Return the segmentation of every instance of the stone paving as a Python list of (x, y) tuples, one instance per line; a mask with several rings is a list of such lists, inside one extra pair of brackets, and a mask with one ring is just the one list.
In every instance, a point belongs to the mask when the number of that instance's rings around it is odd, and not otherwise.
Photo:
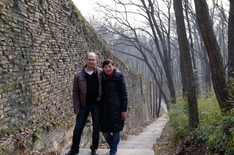
[[(154, 122), (149, 125), (138, 135), (130, 135), (126, 141), (120, 141), (119, 145), (118, 146), (118, 150), (117, 155), (154, 155), (154, 153), (152, 149), (154, 143), (155, 145), (157, 138), (159, 138), (161, 133), (164, 126), (168, 121), (168, 120), (164, 114), (163, 116), (159, 118)], [(81, 149), (79, 155), (90, 155), (90, 149)], [(107, 149), (99, 149), (99, 155), (108, 155), (109, 150)], [(67, 149), (62, 152), (61, 155), (65, 155), (69, 150)]]
[[(157, 140), (160, 136), (163, 129), (163, 128), (168, 121), (167, 117), (165, 114), (161, 117), (160, 117), (155, 121), (147, 126), (140, 134), (136, 135), (130, 135), (126, 141), (120, 141), (120, 142), (118, 146), (118, 150), (117, 155), (154, 155), (154, 151), (152, 150), (153, 144), (155, 144)], [(80, 151), (79, 155), (89, 155), (91, 154), (90, 149), (80, 149)], [(99, 155), (108, 155), (109, 153), (109, 149), (98, 149), (99, 153)], [(69, 150), (67, 149), (62, 152), (61, 155), (65, 155)], [(165, 109), (164, 105), (163, 108)]]

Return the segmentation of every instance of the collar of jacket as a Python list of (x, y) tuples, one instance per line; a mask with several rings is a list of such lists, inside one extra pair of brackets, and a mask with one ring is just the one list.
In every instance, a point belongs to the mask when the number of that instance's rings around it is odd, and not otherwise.
[[(100, 73), (101, 71), (101, 69), (97, 67), (94, 67), (94, 73)], [(83, 74), (86, 75), (87, 74), (85, 70), (85, 68), (88, 66), (86, 65), (85, 65), (82, 70)]]
[(123, 78), (122, 74), (118, 71), (120, 70), (114, 69), (113, 73), (114, 71), (113, 76), (111, 79), (107, 77), (109, 76), (105, 75), (107, 74), (103, 72), (103, 80), (118, 80)]

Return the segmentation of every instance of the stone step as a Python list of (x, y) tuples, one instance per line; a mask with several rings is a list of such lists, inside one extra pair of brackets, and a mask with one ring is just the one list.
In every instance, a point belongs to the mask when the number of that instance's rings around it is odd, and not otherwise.
[[(118, 149), (117, 155), (154, 155), (154, 154), (153, 150), (142, 149), (138, 150), (140, 149)], [(90, 149), (80, 149), (80, 151), (79, 155), (91, 155), (91, 153)], [(98, 149), (99, 155), (109, 155), (109, 149)], [(64, 155), (70, 150), (68, 149), (67, 149), (63, 151), (60, 155)]]
[[(154, 155), (154, 151), (152, 150), (153, 144), (155, 144), (157, 140), (157, 138), (159, 138), (161, 133), (164, 126), (167, 122), (168, 120), (165, 115), (164, 115), (151, 124), (146, 127), (143, 131), (143, 132), (137, 135), (130, 135), (126, 141), (120, 141), (119, 145), (118, 146), (118, 150), (117, 155)], [(79, 155), (91, 155), (91, 153), (90, 149), (80, 149), (80, 151)], [(99, 153), (99, 155), (109, 155), (109, 149), (98, 149)], [(67, 149), (61, 153), (61, 155), (65, 155), (69, 150)]]
[(153, 135), (147, 136), (149, 135), (144, 135), (138, 136), (140, 135), (135, 135), (133, 136), (129, 136), (127, 140), (128, 141), (151, 141), (155, 142), (155, 141), (157, 137), (157, 135)]
[(119, 149), (152, 149), (153, 145), (156, 141), (155, 140), (153, 141), (121, 141), (118, 146)]

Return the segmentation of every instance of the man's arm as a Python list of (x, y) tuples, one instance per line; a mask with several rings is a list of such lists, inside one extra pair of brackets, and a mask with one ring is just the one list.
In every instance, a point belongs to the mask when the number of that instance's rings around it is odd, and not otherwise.
[(79, 93), (80, 95), (79, 90), (80, 92), (79, 87), (79, 77), (77, 74), (74, 76), (73, 87), (73, 103), (74, 113), (77, 115), (79, 115), (80, 103), (80, 98)]

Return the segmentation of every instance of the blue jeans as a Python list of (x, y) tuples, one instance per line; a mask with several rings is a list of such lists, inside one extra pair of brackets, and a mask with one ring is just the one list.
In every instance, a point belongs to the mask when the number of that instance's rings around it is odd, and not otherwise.
[(73, 133), (73, 137), (71, 149), (79, 151), (79, 148), (81, 137), (82, 132), (88, 117), (88, 116), (91, 111), (92, 116), (93, 128), (92, 141), (92, 145), (90, 148), (91, 150), (95, 150), (98, 148), (99, 138), (99, 120), (100, 110), (100, 106), (99, 104), (97, 105), (88, 105), (84, 107), (82, 106), (80, 106), (80, 113), (76, 118), (76, 124)]
[(104, 132), (102, 133), (103, 135), (110, 147), (110, 155), (116, 155), (117, 151), (117, 149), (120, 139), (120, 132), (111, 133), (109, 132)]

